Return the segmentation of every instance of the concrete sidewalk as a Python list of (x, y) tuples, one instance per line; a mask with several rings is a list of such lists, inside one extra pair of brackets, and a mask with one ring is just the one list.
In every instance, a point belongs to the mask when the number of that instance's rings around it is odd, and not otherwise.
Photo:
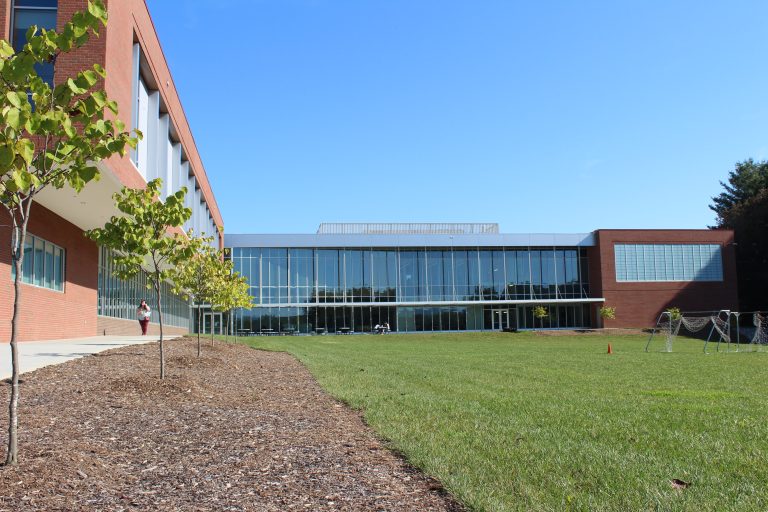
[[(21, 373), (28, 372), (46, 366), (60, 363), (106, 350), (130, 345), (143, 344), (158, 341), (160, 336), (99, 336), (95, 337), (46, 341), (18, 342)], [(5, 379), (11, 376), (11, 360), (10, 347), (8, 343), (2, 343), (0, 347), (0, 379)], [(164, 336), (165, 340), (180, 337), (176, 335)]]

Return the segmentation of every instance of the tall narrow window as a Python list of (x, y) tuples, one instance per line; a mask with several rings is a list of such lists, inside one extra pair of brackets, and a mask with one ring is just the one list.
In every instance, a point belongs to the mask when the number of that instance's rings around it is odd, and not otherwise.
[[(28, 29), (33, 25), (48, 30), (56, 28), (57, 10), (57, 0), (14, 0), (13, 16), (12, 43), (15, 50), (20, 51), (27, 42), (26, 34)], [(54, 63), (36, 64), (36, 70), (39, 76), (49, 84), (53, 86), (54, 72)]]
[[(24, 283), (59, 291), (64, 291), (64, 285), (65, 277), (64, 273), (65, 255), (65, 249), (28, 233), (24, 246), (24, 259), (22, 265), (22, 282)], [(15, 266), (11, 266), (12, 279), (15, 277)]]

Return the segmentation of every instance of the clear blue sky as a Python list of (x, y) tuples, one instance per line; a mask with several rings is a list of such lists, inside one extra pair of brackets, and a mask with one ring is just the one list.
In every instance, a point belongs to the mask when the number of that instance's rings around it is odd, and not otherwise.
[(341, 0), (147, 0), (224, 219), (227, 233), (276, 233), (313, 232), (321, 221), (499, 222), (503, 232), (580, 232), (600, 228), (704, 228), (714, 221), (708, 205), (737, 160), (768, 158), (768, 1), (663, 1)]

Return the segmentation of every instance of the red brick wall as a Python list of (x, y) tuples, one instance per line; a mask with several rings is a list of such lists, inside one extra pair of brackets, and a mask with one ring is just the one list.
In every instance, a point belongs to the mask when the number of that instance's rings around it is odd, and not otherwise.
[[(97, 334), (97, 301), (98, 253), (96, 244), (85, 238), (80, 229), (41, 206), (33, 203), (28, 232), (66, 249), (64, 293), (22, 283), (22, 307), (20, 321), (20, 337), (21, 341), (56, 339), (74, 337), (93, 336)], [(11, 273), (10, 240), (11, 231), (8, 225), (10, 221), (6, 212), (2, 211), (0, 215), (0, 339), (4, 342), (10, 339), (13, 296)]]
[[(603, 296), (606, 300), (605, 304), (616, 308), (616, 319), (605, 321), (605, 327), (649, 327), (655, 324), (658, 315), (668, 307), (677, 307), (684, 311), (708, 311), (724, 309), (738, 310), (735, 258), (733, 243), (733, 232), (729, 230), (600, 230), (596, 232), (597, 245), (590, 255), (590, 266), (599, 265), (599, 275), (591, 275), (593, 296)], [(615, 243), (705, 243), (721, 245), (723, 258), (723, 282), (616, 282), (614, 247)]]
[[(124, 335), (135, 336), (141, 334), (140, 326), (137, 320), (129, 320), (98, 316), (97, 319), (97, 330), (99, 335)], [(164, 325), (164, 334), (174, 334), (183, 335), (188, 333), (189, 329), (185, 328), (181, 328)], [(159, 335), (159, 325), (155, 322), (150, 322), (148, 332), (151, 335)]]
[(10, 13), (11, 3), (6, 0), (0, 0), (0, 35), (4, 39), (10, 41), (9, 35), (10, 31)]
[[(91, 39), (83, 48), (59, 58), (56, 65), (56, 83), (98, 62), (107, 70), (105, 88), (109, 97), (118, 103), (120, 110), (119, 117), (127, 126), (131, 125), (133, 101), (132, 93), (133, 43), (139, 42), (153, 74), (160, 88), (160, 93), (177, 132), (185, 153), (216, 225), (222, 227), (223, 220), (215, 198), (193, 136), (146, 4), (144, 0), (104, 0), (108, 10), (109, 21), (106, 28), (101, 30), (100, 37)], [(115, 157), (107, 159), (108, 166), (123, 185), (136, 188), (144, 187), (144, 180), (128, 157)], [(60, 29), (71, 17), (73, 13), (86, 8), (88, 0), (59, 0), (57, 24)], [(5, 40), (9, 38), (11, 0), (0, 0), (0, 29)], [(223, 235), (218, 242), (223, 248)]]
[[(223, 220), (209, 182), (190, 127), (187, 120), (172, 76), (161, 47), (159, 39), (144, 0), (107, 0), (109, 19), (106, 36), (106, 66), (107, 72), (106, 89), (110, 98), (116, 101), (120, 107), (120, 116), (130, 127), (131, 109), (133, 107), (132, 84), (133, 43), (138, 42), (141, 47), (173, 124), (176, 128), (179, 139), (216, 225), (223, 226)], [(139, 174), (128, 158), (111, 158), (109, 163), (125, 185)], [(223, 235), (219, 241), (223, 248)]]

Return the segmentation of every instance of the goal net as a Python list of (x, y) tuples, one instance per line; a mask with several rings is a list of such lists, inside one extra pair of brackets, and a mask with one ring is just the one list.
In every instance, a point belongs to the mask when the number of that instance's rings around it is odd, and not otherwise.
[[(742, 314), (742, 316), (746, 316), (739, 328), (739, 333), (742, 337), (742, 340), (748, 340), (750, 347), (756, 351), (762, 351), (768, 349), (768, 315), (761, 312), (756, 312), (751, 314)], [(749, 322), (751, 319), (752, 326), (746, 325), (742, 325)]]
[(705, 340), (704, 351), (706, 352), (708, 342), (717, 336), (718, 350), (720, 342), (726, 342), (730, 350), (731, 334), (730, 322), (732, 313), (726, 309), (717, 312), (707, 313), (686, 313), (676, 314), (666, 311), (660, 315), (655, 326), (652, 330), (645, 349), (647, 353), (655, 337), (664, 338), (664, 352), (672, 352), (675, 339), (681, 335)]

